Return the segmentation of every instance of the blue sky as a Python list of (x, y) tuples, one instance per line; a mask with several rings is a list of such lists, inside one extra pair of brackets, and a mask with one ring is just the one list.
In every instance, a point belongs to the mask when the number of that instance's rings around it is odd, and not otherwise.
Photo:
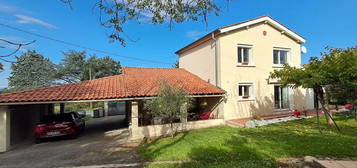
[[(331, 0), (242, 0), (234, 0), (228, 4), (224, 1), (218, 1), (222, 9), (220, 16), (209, 16), (207, 28), (202, 22), (188, 22), (181, 24), (177, 24), (170, 30), (167, 24), (161, 25), (154, 25), (146, 22), (139, 24), (133, 22), (125, 25), (125, 31), (131, 38), (137, 40), (136, 42), (127, 41), (127, 47), (123, 47), (118, 43), (110, 43), (106, 35), (110, 32), (99, 25), (98, 12), (91, 9), (96, 1), (80, 0), (73, 0), (73, 10), (57, 0), (31, 0), (14, 0), (8, 1), (0, 0), (0, 22), (4, 23), (36, 33), (62, 40), (122, 55), (160, 61), (173, 64), (177, 58), (174, 52), (189, 43), (208, 32), (222, 26), (246, 20), (266, 14), (271, 16), (278, 21), (307, 39), (306, 47), (308, 48), (308, 54), (302, 55), (302, 62), (306, 64), (310, 56), (319, 56), (326, 46), (343, 48), (353, 46), (357, 44), (356, 0), (345, 0), (341, 1)], [(49, 58), (55, 63), (59, 63), (63, 56), (62, 51), (83, 49), (73, 47), (50, 41), (5, 28), (0, 26), (0, 37), (19, 42), (37, 41), (30, 46), (25, 47), (22, 52), (28, 49), (33, 49)], [(168, 64), (149, 63), (130, 60), (114, 56), (111, 56), (125, 66), (166, 67), (172, 66)], [(7, 87), (7, 79), (10, 73), (10, 65), (5, 62), (5, 71), (0, 73), (0, 87)], [(88, 51), (89, 54), (97, 54), (100, 58), (107, 55)], [(0, 54), (8, 53), (7, 49), (0, 49)]]

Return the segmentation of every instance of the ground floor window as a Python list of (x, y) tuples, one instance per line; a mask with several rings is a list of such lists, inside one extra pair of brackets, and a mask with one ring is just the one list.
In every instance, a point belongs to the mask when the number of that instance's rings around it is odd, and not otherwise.
[(282, 87), (278, 85), (277, 85), (275, 86), (274, 87), (274, 97), (275, 109), (288, 109), (289, 107), (289, 97), (288, 88), (286, 87)]
[(240, 100), (248, 99), (252, 99), (254, 98), (253, 93), (253, 84), (251, 83), (239, 83), (238, 86), (238, 96)]

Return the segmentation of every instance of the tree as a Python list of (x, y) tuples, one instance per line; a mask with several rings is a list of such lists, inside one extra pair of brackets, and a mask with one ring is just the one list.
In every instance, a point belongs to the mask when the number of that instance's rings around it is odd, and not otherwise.
[(116, 61), (110, 57), (98, 58), (94, 55), (87, 60), (84, 66), (83, 74), (81, 80), (81, 81), (86, 80), (95, 79), (103, 77), (116, 75), (121, 73), (121, 66), (120, 62)]
[(37, 88), (43, 87), (50, 86), (54, 83), (55, 79), (54, 77), (55, 73), (55, 69), (54, 65), (51, 61), (40, 54), (36, 53), (37, 52), (33, 50), (25, 53), (18, 57), (15, 63), (12, 63), (11, 67), (12, 71), (9, 78), (8, 77), (10, 89), (19, 90)]
[[(125, 44), (125, 40), (123, 36), (127, 36), (124, 32), (123, 25), (129, 21), (136, 21), (140, 24), (144, 19), (146, 22), (150, 22), (154, 24), (159, 24), (168, 23), (170, 28), (172, 28), (173, 23), (180, 23), (188, 21), (198, 21), (200, 20), (207, 23), (207, 18), (208, 14), (213, 13), (218, 16), (220, 9), (213, 0), (141, 0), (125, 0), (121, 1), (115, 0), (97, 0), (95, 7), (99, 10), (100, 14), (99, 18), (101, 25), (112, 31), (108, 37), (113, 41), (118, 41), (124, 46)], [(71, 0), (61, 0), (61, 1), (71, 5)], [(70, 5), (71, 9), (73, 7)]]
[(57, 67), (57, 71), (56, 78), (57, 79), (66, 83), (70, 83), (99, 78), (109, 76), (120, 74), (121, 68), (120, 62), (113, 59), (109, 57), (99, 58), (94, 55), (87, 60), (86, 59), (86, 52), (82, 51), (81, 52), (72, 50), (64, 53), (65, 57), (62, 61)]
[(163, 82), (162, 84), (161, 82), (161, 87), (159, 93), (157, 97), (145, 102), (145, 108), (148, 109), (153, 116), (154, 117), (160, 118), (163, 122), (171, 124), (170, 125), (170, 127), (171, 131), (170, 131), (172, 138), (176, 133), (175, 129), (174, 131), (173, 123), (178, 120), (182, 120), (184, 118), (186, 119), (188, 115), (187, 110), (187, 109), (191, 108), (192, 104), (192, 99), (186, 92), (183, 88), (180, 88), (176, 86), (171, 86), (166, 83), (168, 82)]
[(312, 88), (319, 101), (322, 106), (322, 110), (324, 113), (326, 120), (329, 125), (334, 125), (338, 128), (333, 119), (329, 111), (325, 106), (327, 102), (325, 94), (325, 88), (329, 86), (350, 86), (356, 88), (357, 86), (357, 48), (339, 49), (333, 49), (327, 48), (327, 52), (323, 53), (322, 54), (321, 58), (313, 57), (310, 59), (309, 63), (302, 68), (298, 68), (285, 65), (283, 69), (279, 70), (275, 70), (270, 76), (272, 78), (276, 78), (280, 79), (280, 83), (284, 86), (290, 86), (294, 88), (300, 87), (307, 88)]
[(179, 60), (175, 60), (177, 61), (171, 66), (174, 68), (179, 68)]
[(67, 83), (70, 83), (77, 82), (81, 81), (85, 67), (84, 67), (86, 62), (85, 58), (86, 56), (86, 52), (82, 51), (82, 52), (72, 50), (67, 52), (63, 52), (65, 58), (61, 60), (63, 61), (58, 65), (57, 70), (56, 78)]

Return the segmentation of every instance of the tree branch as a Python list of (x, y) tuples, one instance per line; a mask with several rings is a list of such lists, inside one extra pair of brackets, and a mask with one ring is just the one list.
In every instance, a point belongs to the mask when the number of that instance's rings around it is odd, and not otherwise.
[[(1, 61), (3, 62), (14, 63), (14, 62), (7, 59), (6, 58), (14, 55), (24, 46), (26, 46), (34, 43), (35, 41), (34, 39), (33, 41), (26, 43), (20, 43), (14, 42), (4, 39), (0, 38), (0, 41), (9, 44), (7, 45), (15, 46), (16, 48), (15, 50), (9, 53), (4, 55), (0, 55), (0, 71), (4, 70), (3, 69), (3, 66), (1, 62)], [(8, 47), (0, 46), (0, 48), (6, 48)]]

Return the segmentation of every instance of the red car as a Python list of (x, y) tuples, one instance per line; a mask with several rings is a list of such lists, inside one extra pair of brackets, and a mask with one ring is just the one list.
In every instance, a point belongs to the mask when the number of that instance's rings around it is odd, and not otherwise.
[(65, 113), (57, 115), (53, 115), (45, 116), (43, 122), (42, 122), (36, 126), (35, 131), (35, 141), (36, 143), (40, 143), (42, 139), (60, 136), (68, 136), (74, 138), (76, 138), (78, 134), (82, 132), (83, 131), (85, 126), (85, 122), (82, 116), (81, 116), (77, 113), (72, 112), (70, 113)]

